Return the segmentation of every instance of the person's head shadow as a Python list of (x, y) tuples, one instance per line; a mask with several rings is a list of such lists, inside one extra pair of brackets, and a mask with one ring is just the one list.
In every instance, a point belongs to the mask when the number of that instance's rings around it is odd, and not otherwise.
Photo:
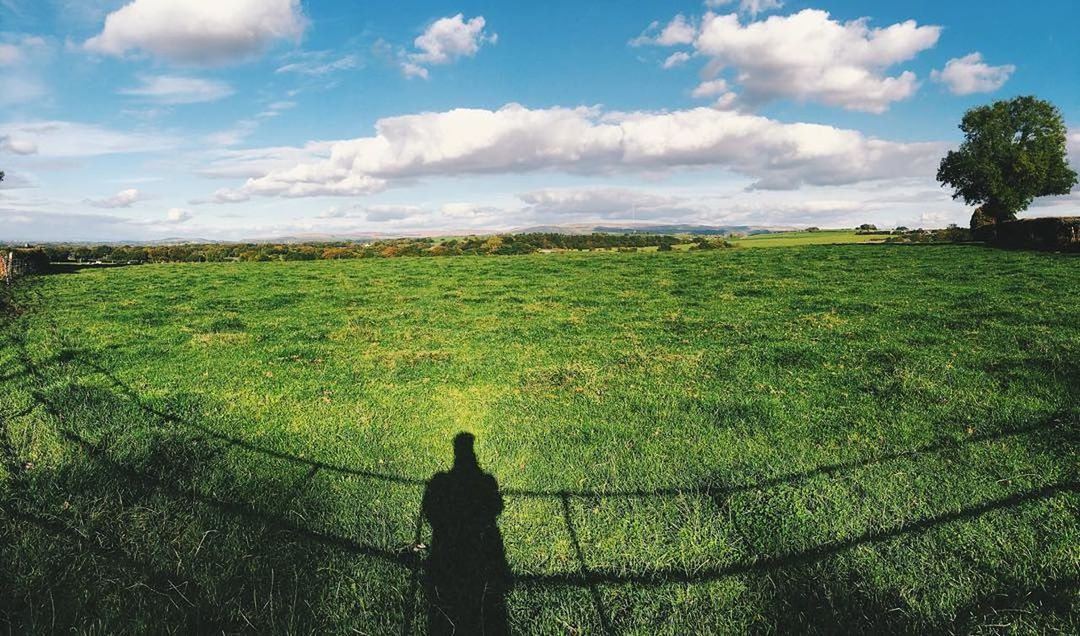
[(453, 439), (454, 461), (451, 470), (437, 473), (428, 481), (423, 498), (423, 514), (433, 529), (430, 553), (425, 564), (425, 587), (428, 604), (429, 634), (509, 634), (505, 597), (512, 583), (512, 575), (506, 560), (503, 542), (496, 519), (503, 509), (503, 501), (495, 478), (480, 468), (474, 449), (474, 436), (468, 433), (460, 433)]

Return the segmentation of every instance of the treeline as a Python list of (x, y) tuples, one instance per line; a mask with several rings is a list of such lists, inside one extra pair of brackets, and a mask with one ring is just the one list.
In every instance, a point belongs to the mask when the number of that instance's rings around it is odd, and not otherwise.
[(129, 263), (242, 261), (288, 261), (402, 257), (411, 256), (500, 255), (528, 254), (546, 250), (636, 249), (650, 247), (667, 250), (680, 243), (693, 243), (695, 248), (710, 249), (730, 245), (721, 240), (700, 238), (684, 239), (669, 235), (607, 234), (572, 235), (552, 233), (531, 233), (445, 239), (421, 238), (404, 238), (381, 240), (367, 243), (351, 242), (327, 242), (264, 244), (258, 243), (150, 245), (75, 245), (55, 244), (42, 247), (51, 262), (82, 262)]
[(969, 229), (960, 227), (955, 224), (950, 224), (947, 228), (930, 230), (918, 229), (912, 230), (902, 227), (895, 229), (884, 242), (889, 243), (941, 243), (968, 242), (974, 240), (972, 233)]

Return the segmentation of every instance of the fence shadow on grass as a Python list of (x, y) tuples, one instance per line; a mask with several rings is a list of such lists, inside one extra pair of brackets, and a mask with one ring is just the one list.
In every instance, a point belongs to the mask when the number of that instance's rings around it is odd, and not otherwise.
[[(50, 370), (38, 367), (23, 348), (23, 366), (34, 402), (49, 414), (59, 437), (83, 459), (54, 473), (27, 471), (19, 473), (2, 511), (10, 536), (20, 539), (24, 590), (0, 582), (0, 621), (18, 628), (41, 626), (45, 620), (45, 598), (61, 594), (69, 606), (52, 610), (51, 623), (78, 626), (97, 613), (149, 610), (191, 631), (331, 631), (346, 619), (320, 615), (318, 604), (335, 594), (347, 565), (376, 571), (365, 583), (401, 591), (374, 602), (386, 628), (412, 633), (417, 621), (416, 596), (423, 592), (429, 633), (445, 632), (446, 616), (464, 617), (482, 607), (494, 633), (508, 630), (504, 599), (511, 578), (523, 587), (580, 588), (589, 594), (600, 632), (615, 633), (621, 627), (603, 600), (603, 587), (629, 585), (644, 587), (705, 583), (737, 575), (762, 588), (772, 607), (772, 627), (782, 631), (843, 626), (858, 631), (872, 626), (883, 631), (910, 631), (931, 627), (895, 611), (899, 603), (869, 596), (859, 582), (829, 581), (824, 562), (850, 549), (922, 533), (947, 524), (1080, 491), (1077, 481), (1054, 483), (806, 549), (703, 569), (653, 568), (631, 571), (589, 567), (569, 504), (574, 499), (636, 498), (647, 499), (697, 495), (723, 502), (738, 492), (796, 484), (872, 465), (957, 449), (966, 444), (1037, 434), (1076, 441), (1050, 419), (1026, 426), (972, 436), (963, 441), (947, 439), (909, 452), (887, 453), (751, 483), (729, 484), (720, 479), (683, 487), (622, 491), (504, 489), (501, 493), (493, 477), (482, 472), (466, 441), (455, 449), (456, 467), (429, 480), (335, 465), (286, 453), (217, 431), (204, 423), (155, 407), (85, 352), (68, 349), (56, 357), (55, 365), (74, 365), (106, 380), (110, 387), (44, 382)], [(306, 519), (318, 516), (321, 499), (311, 489), (320, 473), (341, 474), (414, 490), (423, 503), (414, 535), (398, 544), (370, 543), (311, 527)], [(576, 572), (509, 572), (495, 520), (505, 496), (557, 500), (577, 563)], [(146, 547), (170, 541), (147, 527), (142, 508), (172, 517), (187, 509), (177, 527), (204, 534), (198, 550), (212, 551), (218, 568), (184, 564), (193, 554), (170, 560), (168, 550)], [(1042, 597), (1050, 611), (1068, 614), (1068, 578), (1032, 591), (1017, 584), (962, 609), (972, 626), (1007, 603)], [(230, 497), (202, 491), (198, 473), (212, 465), (223, 448), (253, 455), (252, 474), (238, 476)], [(96, 430), (92, 415), (99, 412), (126, 413), (150, 432), (139, 452), (110, 447), (111, 436), (124, 431)], [(58, 507), (57, 494), (81, 491), (101, 506), (90, 516)], [(111, 581), (112, 601), (133, 599), (131, 610), (104, 607), (94, 598), (102, 581)], [(425, 562), (418, 554), (423, 516), (436, 528), (430, 556)], [(89, 409), (81, 420), (65, 406), (75, 402)], [(40, 537), (20, 535), (17, 527), (34, 527)], [(441, 597), (439, 590), (453, 590), (458, 596)], [(287, 467), (288, 479), (276, 474)]]

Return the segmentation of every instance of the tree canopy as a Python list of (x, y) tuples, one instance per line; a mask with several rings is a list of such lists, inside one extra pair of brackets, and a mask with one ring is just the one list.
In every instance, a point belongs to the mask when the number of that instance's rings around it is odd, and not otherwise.
[(960, 127), (966, 137), (958, 150), (948, 152), (941, 162), (937, 176), (939, 182), (954, 189), (953, 199), (962, 198), (968, 205), (982, 205), (984, 216), (998, 222), (1014, 219), (1017, 213), (1027, 208), (1036, 197), (1068, 194), (1077, 182), (1077, 173), (1069, 167), (1066, 155), (1066, 127), (1060, 111), (1051, 103), (1031, 96), (1022, 96), (971, 109), (964, 115)]

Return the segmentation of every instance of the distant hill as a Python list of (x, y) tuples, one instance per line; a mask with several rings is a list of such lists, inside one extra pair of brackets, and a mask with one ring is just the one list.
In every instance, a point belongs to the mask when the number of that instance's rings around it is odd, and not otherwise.
[[(573, 224), (541, 225), (499, 230), (489, 229), (390, 232), (330, 233), (309, 232), (278, 236), (260, 237), (250, 237), (234, 240), (211, 239), (199, 237), (171, 237), (149, 240), (58, 241), (57, 244), (78, 245), (125, 245), (144, 246), (214, 244), (287, 244), (337, 242), (363, 243), (400, 238), (488, 236), (502, 234), (548, 233), (570, 235), (584, 235), (596, 233), (619, 234), (697, 235), (721, 236), (730, 234), (753, 235), (789, 231), (794, 228), (730, 225), (719, 226), (680, 224), (647, 224), (605, 225), (593, 223), (579, 223)], [(7, 243), (0, 241), (0, 246)]]

